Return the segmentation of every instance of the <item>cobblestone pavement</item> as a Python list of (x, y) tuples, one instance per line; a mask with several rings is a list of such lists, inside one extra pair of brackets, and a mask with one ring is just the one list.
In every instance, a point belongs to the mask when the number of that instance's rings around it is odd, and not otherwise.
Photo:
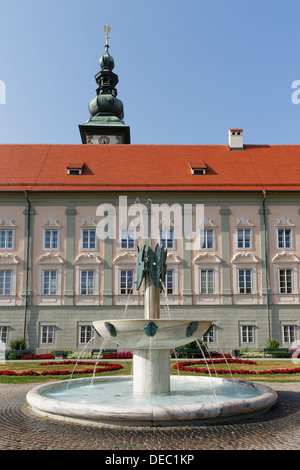
[(236, 422), (191, 427), (159, 428), (99, 428), (51, 420), (34, 415), (26, 403), (26, 393), (37, 384), (22, 384), (18, 385), (0, 384), (0, 450), (128, 450), (132, 451), (137, 450), (247, 450), (298, 450), (300, 446), (300, 382), (282, 384), (276, 383), (268, 385), (277, 391), (279, 399), (276, 405), (268, 412), (262, 415)]

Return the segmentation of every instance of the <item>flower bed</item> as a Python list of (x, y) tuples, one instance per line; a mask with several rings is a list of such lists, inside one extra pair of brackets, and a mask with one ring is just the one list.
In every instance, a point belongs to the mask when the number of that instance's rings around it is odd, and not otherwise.
[[(0, 370), (0, 375), (5, 376), (45, 376), (70, 375), (72, 372), (72, 370), (62, 369), (58, 369), (51, 371), (44, 371), (38, 372), (33, 370), (18, 372), (11, 370)], [(82, 370), (77, 370), (74, 374), (89, 374), (94, 372), (99, 373), (106, 371), (111, 371), (118, 370), (123, 368), (123, 366), (119, 364), (99, 363), (98, 365), (102, 367), (93, 368), (89, 368)], [(76, 364), (76, 361), (64, 361), (60, 363), (55, 362), (47, 363), (43, 363), (39, 365), (49, 365), (56, 364), (54, 365), (63, 364)], [(93, 363), (87, 363), (90, 364), (95, 364)]]
[[(218, 364), (226, 362), (225, 360), (212, 361), (208, 361), (200, 360), (202, 361), (176, 363), (173, 367), (180, 371), (185, 371), (204, 374), (209, 374), (226, 375), (230, 374), (231, 375), (239, 374), (248, 375), (262, 375), (266, 374), (270, 375), (281, 374), (295, 374), (300, 373), (300, 368), (296, 368), (288, 369), (290, 368), (280, 369), (272, 369), (266, 370), (256, 371), (245, 369), (230, 369), (210, 369), (206, 367), (204, 368), (195, 367), (196, 364), (210, 364), (214, 362), (214, 364)], [(257, 364), (256, 362), (249, 360), (232, 359), (227, 361), (226, 363), (246, 364)]]
[(123, 351), (125, 352), (109, 353), (103, 353), (102, 358), (103, 359), (131, 359), (133, 358), (133, 354), (129, 351)]
[(29, 355), (23, 356), (22, 355), (21, 360), (25, 360), (40, 359), (55, 359), (55, 357), (51, 354), (44, 354), (40, 355)]

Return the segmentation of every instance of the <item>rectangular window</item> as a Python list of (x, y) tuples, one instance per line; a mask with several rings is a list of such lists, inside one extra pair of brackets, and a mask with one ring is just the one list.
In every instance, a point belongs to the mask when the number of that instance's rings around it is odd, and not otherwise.
[(254, 343), (254, 326), (242, 326), (242, 343)]
[(82, 249), (84, 249), (91, 250), (96, 249), (96, 230), (92, 229), (88, 229), (90, 230), (82, 230)]
[(44, 271), (43, 272), (43, 287), (42, 291), (43, 295), (56, 295), (57, 293), (57, 271), (53, 270), (46, 270)]
[(237, 229), (237, 248), (240, 249), (251, 249), (251, 245), (252, 245), (251, 241), (252, 237), (252, 233), (251, 229), (247, 229), (243, 228), (244, 229)]
[(240, 269), (238, 272), (238, 293), (241, 294), (251, 294), (252, 290), (252, 281), (251, 270), (247, 269)]
[(80, 344), (88, 344), (92, 337), (92, 330), (91, 326), (80, 326), (79, 336), (79, 340)]
[(214, 249), (214, 229), (205, 229), (200, 231), (200, 249)]
[(81, 271), (81, 275), (80, 282), (81, 280), (80, 287), (80, 295), (93, 295), (94, 293), (95, 272), (92, 270), (83, 270)]
[(7, 344), (8, 340), (8, 327), (6, 326), (0, 326), (0, 343), (5, 344)]
[(200, 293), (203, 294), (213, 294), (214, 292), (214, 274), (213, 270), (201, 270), (200, 273)]
[(134, 270), (121, 270), (120, 273), (120, 293), (121, 295), (132, 294), (133, 290), (134, 282)]
[(206, 334), (203, 335), (203, 341), (206, 343), (214, 343), (215, 341), (215, 329), (213, 325), (209, 328), (209, 329)]
[(172, 270), (167, 270), (166, 273), (165, 281), (164, 285), (165, 293), (168, 294), (173, 294), (174, 292), (174, 271)]
[(164, 246), (165, 248), (170, 249), (174, 249), (174, 230), (172, 229), (161, 229), (160, 232), (160, 244)]
[(8, 270), (4, 270), (0, 271), (0, 295), (3, 296), (11, 295), (12, 279), (12, 271)]
[(53, 344), (54, 342), (54, 326), (43, 326), (42, 329), (41, 343), (44, 344)]
[(292, 276), (292, 270), (290, 269), (280, 269), (279, 272), (279, 288), (280, 294), (289, 294), (293, 293)]
[(4, 229), (6, 230), (0, 230), (0, 249), (13, 249), (14, 241), (14, 230), (8, 230)]
[(121, 230), (121, 248), (124, 249), (134, 249), (135, 247), (135, 231), (133, 230)]
[(277, 242), (278, 248), (292, 248), (292, 229), (278, 229), (277, 232)]
[(295, 325), (286, 325), (288, 326), (283, 326), (283, 339), (284, 343), (291, 343), (295, 341), (296, 339), (296, 329)]
[(44, 249), (48, 249), (52, 250), (59, 249), (59, 230), (55, 229), (46, 229), (48, 230), (44, 230)]

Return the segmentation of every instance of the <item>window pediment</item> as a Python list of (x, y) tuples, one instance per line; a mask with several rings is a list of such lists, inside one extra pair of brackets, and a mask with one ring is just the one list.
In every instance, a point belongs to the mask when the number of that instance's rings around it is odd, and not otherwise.
[(16, 226), (12, 218), (1, 218), (0, 221), (0, 228), (15, 228)]
[(277, 221), (275, 225), (277, 227), (292, 227), (295, 225), (291, 223), (290, 219), (284, 216), (277, 218)]
[(236, 227), (254, 227), (254, 224), (251, 223), (249, 219), (243, 216), (244, 217), (238, 218), (235, 224)]
[(44, 221), (43, 227), (60, 228), (61, 226), (58, 221), (58, 220), (53, 217), (48, 217), (50, 218), (46, 218)]
[(76, 258), (75, 263), (77, 265), (86, 265), (97, 264), (95, 265), (101, 264), (101, 261), (99, 257), (94, 254), (84, 254), (80, 255)]
[(253, 253), (252, 253), (246, 252), (248, 253), (238, 253), (233, 257), (232, 262), (234, 264), (251, 264), (258, 263), (259, 261)]
[(272, 260), (273, 263), (299, 263), (300, 261), (300, 259), (295, 255), (292, 253), (284, 252), (276, 255)]
[(98, 225), (97, 224), (94, 218), (90, 217), (86, 217), (88, 218), (83, 219), (81, 224), (80, 227), (83, 228), (94, 228)]
[(136, 263), (136, 258), (135, 254), (132, 254), (128, 252), (125, 253), (116, 257), (114, 261), (114, 264), (121, 265), (126, 265), (130, 264), (131, 265), (135, 265)]
[(171, 253), (167, 253), (167, 257), (166, 261), (167, 265), (175, 264), (179, 264), (181, 263), (180, 259), (175, 255), (177, 254)]
[(205, 252), (207, 253), (199, 254), (194, 260), (194, 262), (195, 264), (208, 263), (214, 264), (222, 262), (220, 260), (215, 254), (209, 253)]
[(49, 253), (42, 256), (38, 259), (37, 264), (42, 265), (60, 265), (64, 264), (64, 260), (58, 255), (56, 255), (53, 253)]
[(11, 254), (1, 254), (0, 257), (0, 265), (15, 265), (19, 264), (19, 262), (16, 257), (15, 255)]

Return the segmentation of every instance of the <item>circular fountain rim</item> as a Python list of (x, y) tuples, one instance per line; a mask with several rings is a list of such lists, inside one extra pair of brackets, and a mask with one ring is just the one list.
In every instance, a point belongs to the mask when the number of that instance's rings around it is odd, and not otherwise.
[[(100, 426), (168, 426), (179, 426), (194, 425), (246, 418), (268, 411), (276, 402), (278, 397), (275, 391), (265, 385), (247, 381), (210, 377), (172, 376), (172, 380), (180, 380), (186, 382), (197, 381), (201, 382), (210, 380), (220, 382), (235, 382), (245, 384), (254, 388), (262, 394), (260, 396), (223, 403), (205, 404), (173, 405), (169, 406), (153, 405), (136, 405), (92, 404), (64, 401), (46, 397), (41, 394), (52, 389), (61, 387), (62, 384), (66, 385), (65, 381), (52, 382), (40, 385), (30, 390), (27, 395), (27, 401), (35, 413), (56, 419), (84, 424)], [(115, 377), (96, 377), (94, 382), (111, 382), (130, 378), (130, 376), (119, 376)], [(80, 379), (72, 379), (72, 384), (90, 383), (90, 378), (82, 378)]]

